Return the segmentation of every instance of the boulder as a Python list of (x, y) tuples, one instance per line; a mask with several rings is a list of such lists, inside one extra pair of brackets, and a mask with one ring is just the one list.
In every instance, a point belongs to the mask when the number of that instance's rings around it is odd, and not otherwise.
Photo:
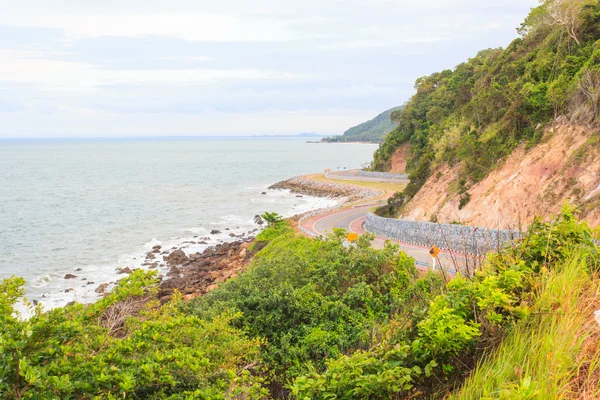
[(210, 234), (212, 235), (219, 234), (222, 232), (218, 230), (211, 230)]
[(117, 273), (120, 274), (131, 274), (133, 271), (128, 267), (124, 267), (126, 268), (117, 268)]
[(155, 259), (156, 256), (155, 255), (153, 252), (149, 252), (148, 254), (147, 252), (146, 259)]
[(77, 278), (77, 276), (73, 274), (66, 274), (64, 277), (64, 279), (72, 279)]
[(108, 285), (107, 283), (103, 283), (99, 285), (95, 290), (96, 293), (105, 293), (106, 289), (107, 289)]
[(217, 284), (213, 284), (207, 287), (207, 292), (210, 292), (218, 288), (218, 285)]
[(172, 265), (179, 265), (186, 261), (188, 261), (188, 257), (187, 256), (183, 250), (178, 249), (174, 251), (166, 257), (167, 264)]

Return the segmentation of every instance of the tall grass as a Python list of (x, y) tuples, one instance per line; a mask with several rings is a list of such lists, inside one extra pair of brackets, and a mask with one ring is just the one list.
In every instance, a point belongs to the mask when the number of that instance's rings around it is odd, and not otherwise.
[(598, 384), (598, 376), (600, 372), (600, 355), (598, 339), (600, 329), (593, 319), (593, 311), (598, 305), (599, 280), (590, 274), (587, 257), (578, 251), (560, 268), (547, 273), (538, 293), (536, 304), (530, 316), (516, 325), (499, 347), (482, 360), (461, 388), (448, 398), (453, 400), (494, 399), (569, 399), (573, 398), (600, 399), (600, 388)]

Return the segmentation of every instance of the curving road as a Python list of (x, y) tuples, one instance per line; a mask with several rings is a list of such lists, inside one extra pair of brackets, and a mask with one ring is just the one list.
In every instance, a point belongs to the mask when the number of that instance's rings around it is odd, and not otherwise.
[[(374, 204), (364, 206), (357, 206), (334, 211), (324, 214), (314, 216), (301, 222), (303, 228), (317, 235), (325, 235), (333, 231), (333, 228), (340, 228), (353, 233), (364, 234), (363, 224), (367, 214), (373, 209)], [(396, 240), (391, 241), (397, 243), (403, 251), (416, 260), (417, 268), (425, 272), (432, 264), (432, 258), (429, 253), (429, 248), (427, 247), (406, 243)], [(464, 262), (464, 256), (458, 253), (446, 251), (442, 251), (438, 258), (446, 270), (453, 272), (455, 262), (459, 263)], [(382, 248), (387, 239), (377, 235), (372, 245), (377, 248)]]

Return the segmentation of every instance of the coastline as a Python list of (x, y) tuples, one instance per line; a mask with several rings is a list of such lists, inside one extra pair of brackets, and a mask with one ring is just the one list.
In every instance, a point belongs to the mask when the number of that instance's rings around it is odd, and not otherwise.
[[(182, 251), (187, 257), (205, 261), (211, 258), (198, 257), (211, 249), (219, 253), (225, 248), (228, 252), (244, 243), (252, 240), (261, 227), (254, 223), (254, 215), (218, 216), (204, 227), (181, 230), (182, 235), (166, 240), (149, 239), (140, 249), (115, 257), (115, 262), (105, 265), (84, 265), (73, 268), (62, 269), (27, 282), (26, 289), (26, 297), (35, 303), (40, 303), (48, 310), (77, 302), (85, 304), (95, 302), (113, 289), (120, 279), (135, 270), (156, 270), (164, 283), (177, 276), (173, 266), (181, 266), (180, 262), (173, 265), (171, 254)], [(304, 195), (300, 196), (288, 191), (273, 196), (274, 192), (264, 188), (257, 190), (257, 196), (265, 197), (262, 193), (266, 190), (268, 193), (266, 197), (273, 197), (270, 202), (274, 204), (291, 204), (290, 199), (299, 200), (292, 202), (296, 205), (283, 213), (285, 217), (292, 218), (297, 215), (339, 204), (340, 199), (319, 197)], [(267, 208), (263, 211), (271, 211)]]
[[(146, 243), (144, 249), (119, 258), (128, 260), (111, 267), (80, 267), (70, 271), (63, 271), (63, 276), (55, 276), (53, 280), (68, 286), (64, 289), (51, 291), (36, 295), (27, 294), (28, 299), (36, 303), (40, 302), (47, 310), (75, 303), (92, 303), (110, 293), (119, 280), (136, 270), (157, 270), (160, 281), (159, 299), (164, 303), (170, 299), (174, 290), (179, 290), (187, 300), (199, 296), (215, 289), (219, 284), (239, 275), (249, 264), (253, 255), (248, 249), (262, 228), (254, 223), (252, 215), (244, 216), (245, 224), (227, 215), (210, 224), (210, 228), (195, 230), (177, 239), (162, 241), (153, 239)], [(315, 179), (316, 175), (301, 175), (273, 184), (266, 189), (268, 193), (281, 192), (283, 196), (303, 199), (310, 207), (300, 212), (290, 212), (283, 215), (297, 232), (307, 234), (298, 223), (304, 218), (325, 212), (371, 201), (385, 196), (388, 191), (356, 186), (342, 181), (334, 183)], [(42, 284), (37, 290), (44, 290)]]

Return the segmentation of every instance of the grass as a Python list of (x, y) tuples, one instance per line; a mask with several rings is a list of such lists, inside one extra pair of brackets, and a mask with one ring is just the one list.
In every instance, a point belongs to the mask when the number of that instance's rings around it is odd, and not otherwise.
[(392, 183), (388, 182), (374, 182), (370, 181), (348, 180), (341, 180), (328, 178), (323, 175), (325, 174), (316, 174), (314, 175), (310, 175), (308, 178), (313, 180), (336, 183), (345, 184), (367, 188), (372, 189), (384, 190), (393, 193), (403, 191), (407, 184)]
[(454, 400), (491, 399), (600, 399), (600, 387), (598, 381), (600, 370), (599, 327), (593, 319), (593, 311), (598, 308), (599, 280), (588, 274), (587, 259), (579, 253), (565, 264), (561, 270), (550, 272), (538, 295), (536, 304), (531, 315), (516, 325), (497, 349), (482, 360), (461, 388), (448, 398)]

